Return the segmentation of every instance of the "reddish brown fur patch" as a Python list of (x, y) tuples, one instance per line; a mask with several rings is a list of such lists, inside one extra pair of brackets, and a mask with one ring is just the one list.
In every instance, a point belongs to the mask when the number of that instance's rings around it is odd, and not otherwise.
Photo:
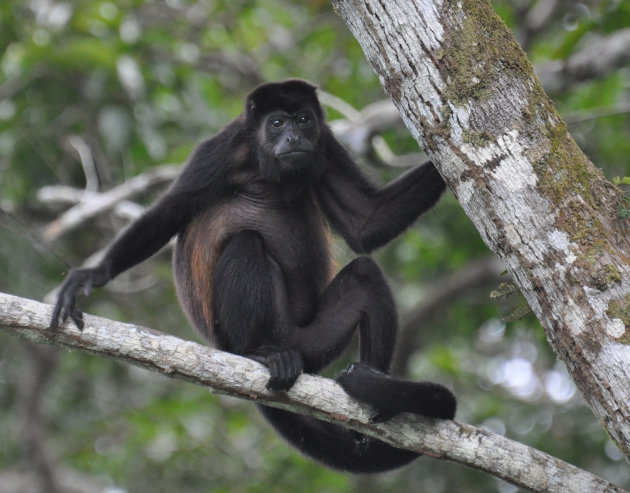
[[(199, 215), (191, 222), (183, 236), (180, 247), (182, 251), (185, 268), (182, 272), (186, 272), (187, 279), (179, 279), (180, 284), (186, 285), (184, 296), (188, 295), (191, 299), (189, 304), (185, 299), (181, 300), (191, 321), (202, 334), (209, 338), (212, 336), (214, 319), (213, 314), (213, 280), (215, 267), (220, 254), (221, 245), (226, 233), (226, 228), (229, 221), (225, 209), (220, 207), (216, 209), (211, 209)], [(203, 327), (198, 327), (200, 315), (203, 319)]]
[(319, 226), (323, 232), (324, 240), (325, 256), (327, 259), (328, 267), (328, 276), (326, 285), (332, 281), (336, 275), (336, 274), (339, 269), (339, 263), (336, 257), (333, 253), (334, 241), (333, 233), (328, 226), (323, 213), (319, 205), (317, 202), (315, 208), (317, 215)]
[(191, 253), (190, 258), (193, 286), (193, 293), (196, 299), (199, 304), (207, 326), (210, 330), (213, 326), (212, 295), (212, 279), (217, 256), (216, 252), (211, 250), (203, 239), (208, 237), (203, 232), (203, 225), (199, 225), (193, 238), (191, 238)]
[[(207, 247), (207, 242), (202, 240), (205, 235), (206, 225), (198, 218), (191, 223), (187, 229), (181, 245), (183, 257), (183, 261), (186, 265), (182, 272), (186, 272), (186, 278), (177, 280), (187, 287), (185, 295), (189, 298), (181, 300), (192, 322), (201, 333), (209, 337), (212, 332), (213, 323), (212, 310), (212, 288), (213, 256)], [(203, 317), (205, 327), (199, 327), (199, 314)]]

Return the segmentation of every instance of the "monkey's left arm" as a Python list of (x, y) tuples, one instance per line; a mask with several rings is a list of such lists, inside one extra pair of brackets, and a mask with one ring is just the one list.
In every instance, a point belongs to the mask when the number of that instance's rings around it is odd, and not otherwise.
[(432, 162), (428, 161), (407, 172), (381, 189), (374, 187), (366, 178), (339, 143), (331, 135), (326, 158), (326, 170), (317, 190), (324, 211), (332, 226), (341, 234), (352, 249), (357, 252), (369, 252), (385, 244), (404, 231), (418, 216), (432, 207), (438, 200), (445, 188), (445, 184)]

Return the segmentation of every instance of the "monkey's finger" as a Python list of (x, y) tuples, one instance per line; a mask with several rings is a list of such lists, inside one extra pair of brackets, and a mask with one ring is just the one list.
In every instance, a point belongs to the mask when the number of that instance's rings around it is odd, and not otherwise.
[(303, 361), (300, 353), (294, 350), (288, 350), (282, 353), (283, 371), (283, 390), (289, 390), (296, 382), (303, 370)]
[(269, 368), (270, 377), (267, 383), (266, 388), (273, 391), (280, 390), (278, 387), (279, 384), (278, 379), (279, 372), (278, 363), (278, 358), (270, 357), (268, 362)]
[(360, 452), (364, 452), (367, 448), (369, 444), (369, 438), (365, 435), (361, 434), (361, 433), (354, 430), (349, 430), (354, 442), (356, 449)]
[(302, 359), (300, 355), (296, 353), (291, 355), (290, 360), (290, 373), (293, 377), (291, 382), (289, 388), (292, 387), (303, 371), (303, 363)]
[(65, 323), (68, 317), (69, 313), (69, 309), (68, 302), (67, 300), (63, 300), (62, 303), (60, 315), (60, 320), (61, 318), (62, 323)]
[(58, 327), (60, 317), (63, 317), (63, 313), (65, 310), (65, 301), (61, 293), (60, 294), (54, 307), (49, 328), (54, 329)]
[(59, 316), (61, 308), (58, 301), (53, 310), (53, 312), (49, 326), (50, 329), (56, 329), (58, 326)]
[(84, 326), (83, 314), (82, 311), (75, 307), (74, 307), (70, 315), (71, 318), (79, 330), (83, 330)]
[(381, 423), (389, 420), (394, 417), (398, 413), (394, 411), (381, 409), (373, 409), (370, 414), (369, 419), (369, 423)]
[(285, 351), (280, 354), (279, 375), (278, 384), (281, 390), (289, 390), (297, 378), (297, 374), (295, 372), (293, 368), (293, 362), (291, 356), (288, 352)]
[(60, 300), (62, 300), (62, 306), (61, 317), (63, 322), (66, 322), (68, 318), (72, 312), (75, 308), (75, 304), (74, 287), (71, 286), (70, 289), (66, 289), (60, 296)]
[(58, 326), (59, 318), (62, 323), (66, 323), (69, 318), (74, 319), (73, 313), (75, 310), (75, 302), (74, 298), (65, 296), (59, 300), (60, 306), (60, 311), (57, 319), (56, 320)]

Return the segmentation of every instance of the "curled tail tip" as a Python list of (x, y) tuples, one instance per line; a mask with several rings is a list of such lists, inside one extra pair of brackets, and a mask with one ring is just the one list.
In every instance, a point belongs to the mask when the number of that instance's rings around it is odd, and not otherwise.
[(444, 394), (442, 398), (443, 402), (442, 407), (444, 411), (443, 416), (437, 416), (443, 419), (453, 420), (455, 417), (457, 409), (457, 401), (453, 393), (448, 390), (449, 389), (444, 388)]
[(430, 382), (413, 382), (394, 377), (361, 363), (353, 363), (337, 377), (337, 381), (349, 395), (372, 406), (375, 410), (374, 416), (376, 422), (384, 421), (400, 412), (409, 412), (433, 418), (448, 419), (453, 419), (456, 412), (457, 402), (453, 393), (442, 385)]

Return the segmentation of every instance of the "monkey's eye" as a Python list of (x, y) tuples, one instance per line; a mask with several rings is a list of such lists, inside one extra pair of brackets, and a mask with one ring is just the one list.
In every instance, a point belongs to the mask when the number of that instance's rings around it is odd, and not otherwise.
[(303, 126), (305, 126), (309, 125), (311, 121), (311, 117), (308, 115), (300, 115), (297, 120), (298, 125)]
[(275, 119), (271, 120), (271, 125), (275, 128), (279, 128), (283, 126), (284, 122), (285, 121), (279, 118), (273, 118)]

